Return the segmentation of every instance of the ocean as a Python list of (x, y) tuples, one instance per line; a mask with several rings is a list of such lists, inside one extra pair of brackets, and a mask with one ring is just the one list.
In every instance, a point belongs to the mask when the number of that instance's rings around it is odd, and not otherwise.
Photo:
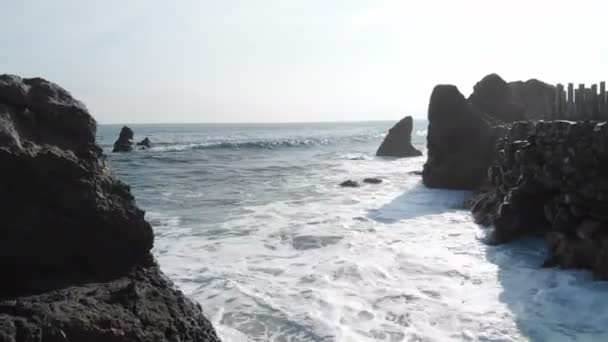
[[(483, 244), (488, 229), (476, 225), (463, 205), (469, 192), (426, 189), (415, 171), (421, 170), (427, 156), (401, 159), (375, 157), (375, 152), (393, 122), (349, 123), (223, 125), (218, 124), (132, 125), (138, 141), (149, 136), (155, 147), (121, 154), (110, 153), (121, 126), (99, 125), (97, 141), (106, 152), (114, 173), (131, 187), (139, 206), (146, 211), (156, 235), (154, 252), (164, 272), (188, 295), (199, 302), (225, 341), (608, 341), (608, 283), (595, 281), (588, 272), (539, 268), (544, 258), (543, 242), (533, 239), (496, 247)], [(426, 121), (415, 121), (412, 142), (425, 153)], [(383, 179), (382, 184), (363, 184), (358, 188), (342, 188), (337, 184), (349, 179), (360, 181), (368, 176)]]

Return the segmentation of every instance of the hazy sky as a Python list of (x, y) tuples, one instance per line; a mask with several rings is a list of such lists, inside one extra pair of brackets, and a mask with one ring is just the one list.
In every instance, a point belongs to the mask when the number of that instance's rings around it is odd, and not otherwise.
[(608, 27), (606, 23), (607, 1), (513, 0), (504, 1), (404, 0), (192, 0), (176, 1), (146, 0), (39, 0), (0, 0), (0, 71), (29, 77), (41, 76), (60, 84), (85, 103), (100, 123), (165, 122), (263, 122), (397, 119), (407, 114), (425, 118), (430, 92), (436, 83), (454, 83), (468, 96), (475, 82), (488, 73), (497, 72), (507, 80), (537, 78), (550, 82), (590, 82), (608, 78)]

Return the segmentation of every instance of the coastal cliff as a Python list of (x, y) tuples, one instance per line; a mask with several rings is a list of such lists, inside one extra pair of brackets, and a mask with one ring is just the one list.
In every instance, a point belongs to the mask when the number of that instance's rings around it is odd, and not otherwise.
[(481, 224), (494, 226), (489, 243), (503, 243), (527, 236), (540, 236), (546, 238), (550, 250), (544, 265), (590, 269), (599, 278), (608, 280), (608, 123), (592, 121), (547, 121), (537, 120), (551, 115), (551, 92), (556, 89), (538, 80), (507, 83), (493, 73), (476, 84), (474, 93), (467, 99), (452, 85), (439, 85), (434, 88), (429, 105), (428, 159), (424, 167), (423, 180), (428, 187), (473, 190), (475, 194), (469, 203), (476, 221)]
[(498, 141), (496, 148), (496, 157), (488, 172), (489, 185), (480, 191), (471, 202), (471, 209), (478, 222), (493, 225), (493, 243), (507, 242), (522, 236), (531, 235), (546, 236), (549, 246), (549, 253), (545, 266), (557, 265), (568, 268), (585, 268), (593, 270), (595, 275), (603, 279), (608, 279), (608, 126), (606, 122), (541, 121), (537, 122), (516, 122), (507, 128), (506, 136)]
[(0, 212), (3, 222), (0, 228), (0, 268), (4, 274), (0, 286), (0, 341), (220, 341), (211, 325), (203, 315), (201, 307), (188, 299), (163, 275), (150, 252), (154, 241), (153, 229), (144, 218), (144, 212), (138, 208), (128, 186), (112, 175), (101, 149), (95, 142), (96, 123), (84, 105), (59, 86), (40, 78), (26, 79), (10, 75), (0, 75), (0, 204)]

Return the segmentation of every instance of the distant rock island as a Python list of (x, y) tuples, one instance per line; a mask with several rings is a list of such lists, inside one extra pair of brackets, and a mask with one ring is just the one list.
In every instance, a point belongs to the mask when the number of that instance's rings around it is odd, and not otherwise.
[(608, 279), (608, 126), (608, 97), (604, 83), (587, 88), (582, 85), (575, 91), (573, 85), (569, 83), (567, 93), (562, 85), (552, 86), (537, 80), (506, 83), (495, 73), (483, 78), (474, 88), (474, 92), (467, 100), (454, 85), (437, 85), (431, 95), (428, 114), (429, 125), (427, 138), (428, 158), (423, 171), (423, 183), (429, 187), (469, 190), (476, 191), (469, 204), (477, 222), (493, 226), (490, 243), (502, 243), (526, 236), (545, 236), (549, 247), (549, 253), (544, 266), (591, 269), (598, 278)]
[(411, 116), (406, 116), (391, 128), (376, 153), (377, 156), (398, 157), (410, 157), (421, 156), (423, 153), (416, 149), (411, 143), (411, 135), (413, 128), (413, 120)]
[(2, 274), (0, 285), (0, 341), (62, 341), (66, 342), (89, 341), (219, 341), (214, 328), (204, 316), (200, 306), (186, 298), (161, 272), (151, 253), (154, 241), (153, 227), (144, 219), (144, 212), (138, 208), (128, 186), (113, 176), (100, 147), (95, 143), (96, 123), (84, 105), (59, 86), (40, 78), (25, 79), (10, 75), (0, 75), (0, 213), (2, 217), (0, 228), (0, 267)]

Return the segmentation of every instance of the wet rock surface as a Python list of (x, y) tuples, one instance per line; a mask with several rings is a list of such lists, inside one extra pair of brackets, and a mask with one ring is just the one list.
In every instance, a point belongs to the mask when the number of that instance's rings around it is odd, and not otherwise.
[(493, 243), (508, 242), (523, 236), (536, 235), (546, 237), (550, 253), (544, 265), (591, 269), (599, 278), (608, 279), (608, 124), (595, 122), (542, 121), (538, 122), (517, 122), (510, 125), (505, 136), (497, 141), (495, 159), (488, 171), (488, 182), (471, 201), (471, 209), (477, 222), (494, 225)]
[[(150, 252), (154, 239), (152, 228), (144, 218), (144, 212), (138, 208), (128, 186), (113, 177), (101, 149), (95, 144), (96, 124), (84, 105), (59, 86), (42, 79), (25, 79), (9, 75), (0, 75), (0, 215), (3, 223), (0, 227), (0, 267), (2, 274), (0, 285), (0, 341), (218, 341), (215, 333), (199, 307), (188, 300), (163, 277)], [(133, 293), (118, 297), (119, 289), (127, 288), (129, 283)]]
[(152, 143), (150, 139), (147, 136), (146, 138), (137, 143), (136, 145), (147, 149), (152, 147)]
[(114, 144), (113, 152), (129, 152), (133, 150), (134, 138), (134, 133), (132, 129), (126, 126), (123, 126), (119, 134), (118, 138)]
[(390, 129), (387, 135), (377, 151), (376, 156), (399, 157), (411, 157), (420, 156), (423, 154), (411, 144), (411, 135), (413, 127), (413, 120), (411, 116), (407, 116), (401, 120)]
[(339, 184), (342, 187), (358, 187), (361, 185), (356, 181), (351, 180), (347, 180)]
[(379, 184), (383, 182), (383, 180), (378, 178), (367, 178), (363, 179), (363, 182), (369, 184)]

